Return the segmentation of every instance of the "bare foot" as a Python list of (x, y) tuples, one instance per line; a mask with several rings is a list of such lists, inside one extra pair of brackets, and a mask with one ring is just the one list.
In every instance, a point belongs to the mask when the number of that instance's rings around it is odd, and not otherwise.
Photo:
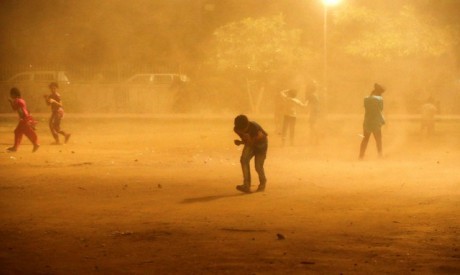
[(65, 142), (63, 143), (67, 143), (69, 140), (71, 136), (71, 134), (66, 134), (65, 137)]
[(39, 149), (40, 145), (39, 144), (35, 144), (33, 147), (32, 153), (33, 152), (35, 152)]

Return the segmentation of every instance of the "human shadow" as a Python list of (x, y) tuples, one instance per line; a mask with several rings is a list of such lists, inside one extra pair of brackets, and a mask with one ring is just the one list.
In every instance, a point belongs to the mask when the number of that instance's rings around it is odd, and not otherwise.
[(213, 201), (226, 198), (237, 197), (248, 195), (250, 194), (242, 193), (233, 193), (235, 194), (220, 195), (216, 195), (206, 196), (194, 198), (188, 198), (181, 201), (182, 204), (199, 203), (201, 203)]

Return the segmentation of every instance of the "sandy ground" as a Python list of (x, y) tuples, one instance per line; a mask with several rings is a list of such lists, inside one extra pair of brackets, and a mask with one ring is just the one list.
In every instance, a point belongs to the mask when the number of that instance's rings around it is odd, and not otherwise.
[[(179, 119), (136, 117), (112, 119), (68, 116), (62, 126), (73, 133), (70, 143), (64, 146), (52, 146), (45, 119), (40, 123), (38, 131), (42, 146), (37, 153), (32, 154), (30, 142), (25, 139), (18, 153), (0, 152), (0, 274), (11, 274), (316, 274), (460, 274), (460, 122), (452, 120), (439, 123), (437, 135), (429, 139), (418, 136), (418, 124), (413, 121), (391, 121), (384, 131), (384, 159), (377, 158), (374, 140), (370, 141), (365, 161), (357, 161), (361, 120), (338, 119), (325, 123), (322, 128), (322, 142), (314, 147), (309, 140), (305, 120), (299, 120), (297, 146), (283, 148), (270, 120), (263, 119), (259, 122), (270, 132), (270, 144), (266, 167), (268, 185), (265, 193), (241, 194), (234, 189), (241, 181), (239, 158), (242, 149), (233, 145), (232, 119)], [(5, 148), (11, 144), (15, 118), (2, 118), (0, 126), (0, 145)]]

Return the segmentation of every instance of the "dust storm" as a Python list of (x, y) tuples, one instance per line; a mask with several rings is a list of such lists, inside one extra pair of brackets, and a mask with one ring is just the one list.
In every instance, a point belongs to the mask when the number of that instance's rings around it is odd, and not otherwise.
[[(9, 0), (1, 2), (0, 128), (0, 274), (346, 274), (459, 274), (460, 201), (458, 164), (460, 160), (460, 62), (457, 3), (453, 1), (377, 1), (343, 0), (330, 7), (327, 1), (211, 1), (87, 1), (43, 1), (25, 2)], [(249, 122), (241, 128), (236, 118), (243, 113)], [(245, 158), (250, 154), (250, 173), (244, 172)], [(59, 97), (55, 101), (50, 83), (56, 83)], [(14, 86), (22, 93), (19, 99), (9, 92)], [(25, 120), (22, 104), (24, 100), (31, 120)], [(37, 135), (37, 140), (27, 138), (28, 129)], [(364, 152), (362, 141), (370, 136)], [(17, 133), (26, 134), (18, 143)]]

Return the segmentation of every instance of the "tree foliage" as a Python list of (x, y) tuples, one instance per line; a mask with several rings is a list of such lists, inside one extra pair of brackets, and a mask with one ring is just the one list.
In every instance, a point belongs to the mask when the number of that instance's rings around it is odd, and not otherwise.
[(397, 13), (388, 13), (376, 10), (367, 9), (363, 7), (360, 8), (351, 6), (336, 14), (336, 22), (340, 30), (354, 30), (353, 36), (349, 36), (344, 48), (345, 52), (352, 55), (368, 58), (381, 58), (387, 60), (402, 57), (422, 57), (439, 56), (450, 51), (458, 40), (458, 35), (452, 26), (441, 24), (432, 17), (426, 15), (424, 16), (416, 13), (414, 8), (410, 6), (405, 6)]
[(215, 48), (213, 57), (211, 62), (217, 65), (219, 69), (228, 69), (241, 70), (259, 73), (269, 73), (304, 65), (308, 58), (312, 56), (311, 52), (301, 45), (301, 30), (297, 29), (291, 30), (287, 28), (282, 16), (257, 18), (247, 18), (243, 20), (227, 24), (215, 30), (214, 35), (214, 42)]

